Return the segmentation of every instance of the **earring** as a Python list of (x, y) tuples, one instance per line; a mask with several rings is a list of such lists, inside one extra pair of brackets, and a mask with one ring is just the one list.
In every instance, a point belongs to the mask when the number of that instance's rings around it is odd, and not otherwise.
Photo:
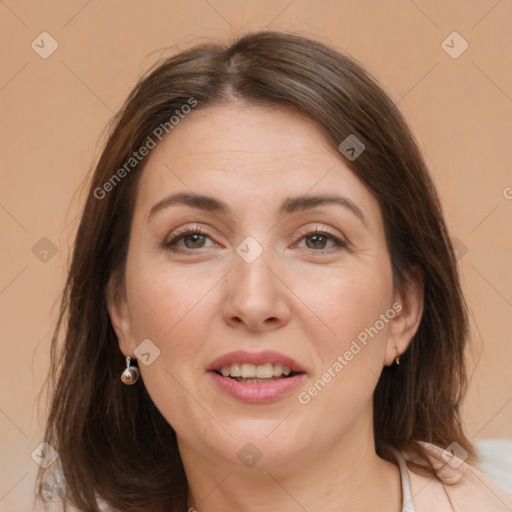
[(400, 363), (400, 357), (401, 355), (398, 350), (395, 344), (395, 348), (397, 352), (397, 355), (395, 359), (395, 362), (398, 366)]
[(121, 376), (121, 381), (126, 385), (132, 385), (137, 382), (140, 377), (140, 373), (139, 369), (135, 366), (130, 366), (131, 357), (126, 357), (126, 363), (127, 367), (123, 372)]

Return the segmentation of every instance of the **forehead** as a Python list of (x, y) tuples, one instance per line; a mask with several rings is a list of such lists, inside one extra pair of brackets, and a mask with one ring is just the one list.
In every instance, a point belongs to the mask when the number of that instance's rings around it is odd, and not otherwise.
[(370, 217), (378, 213), (378, 205), (376, 200), (345, 164), (342, 156), (331, 147), (322, 131), (310, 120), (286, 109), (263, 106), (248, 106), (235, 103), (200, 109), (189, 114), (152, 150), (140, 181), (137, 194), (136, 209), (143, 209), (146, 214), (152, 206), (166, 195), (178, 191), (202, 194), (214, 194), (230, 204), (245, 209), (251, 204), (263, 204), (273, 207), (286, 196), (314, 193), (337, 193), (349, 196), (354, 202), (363, 204)]

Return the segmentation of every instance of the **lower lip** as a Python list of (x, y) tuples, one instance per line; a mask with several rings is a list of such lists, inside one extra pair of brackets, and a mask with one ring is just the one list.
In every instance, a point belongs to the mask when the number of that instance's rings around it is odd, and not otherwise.
[(305, 373), (298, 374), (294, 376), (280, 379), (266, 383), (245, 383), (220, 375), (214, 371), (208, 373), (210, 373), (215, 382), (221, 390), (232, 397), (248, 403), (266, 403), (275, 401), (289, 393), (294, 389), (298, 387), (306, 377)]

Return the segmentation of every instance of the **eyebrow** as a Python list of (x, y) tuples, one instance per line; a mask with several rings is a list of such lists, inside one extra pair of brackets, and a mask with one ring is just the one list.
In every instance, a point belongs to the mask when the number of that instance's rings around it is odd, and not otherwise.
[[(325, 205), (339, 205), (349, 210), (362, 221), (365, 226), (368, 226), (367, 221), (361, 210), (353, 201), (346, 197), (333, 194), (321, 194), (317, 195), (307, 195), (288, 197), (281, 204), (278, 210), (279, 216), (306, 210)], [(170, 195), (157, 202), (151, 209), (148, 216), (148, 220), (158, 212), (171, 206), (176, 205), (184, 205), (193, 208), (200, 209), (204, 211), (227, 215), (231, 214), (231, 208), (224, 202), (211, 196), (182, 192)]]

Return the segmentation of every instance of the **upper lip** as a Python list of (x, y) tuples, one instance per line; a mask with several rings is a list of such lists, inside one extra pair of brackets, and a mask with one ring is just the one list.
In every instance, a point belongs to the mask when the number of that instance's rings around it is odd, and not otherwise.
[(231, 365), (237, 363), (247, 363), (257, 365), (262, 365), (267, 363), (280, 364), (289, 368), (293, 371), (299, 373), (306, 373), (306, 370), (297, 362), (292, 358), (283, 354), (273, 351), (251, 352), (242, 350), (238, 350), (223, 355), (216, 359), (207, 367), (207, 371), (219, 371), (222, 367)]

